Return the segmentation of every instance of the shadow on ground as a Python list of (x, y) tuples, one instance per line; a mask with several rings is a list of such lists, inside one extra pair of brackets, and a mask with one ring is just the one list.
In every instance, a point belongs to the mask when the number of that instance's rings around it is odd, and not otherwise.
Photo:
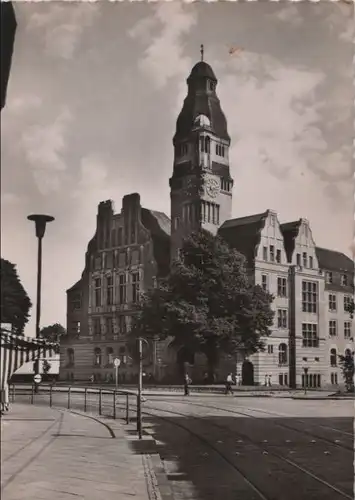
[[(144, 416), (145, 437), (151, 435), (156, 442), (156, 452), (160, 454), (172, 489), (176, 498), (195, 500), (240, 500), (261, 498), (243, 478), (247, 478), (267, 499), (280, 500), (298, 500), (303, 497), (309, 500), (336, 500), (344, 497), (341, 493), (307, 475), (300, 467), (340, 490), (352, 499), (353, 479), (353, 426), (351, 418), (259, 418), (202, 416), (198, 418), (169, 416), (164, 418)], [(152, 453), (152, 444), (132, 440), (131, 446), (137, 454)]]

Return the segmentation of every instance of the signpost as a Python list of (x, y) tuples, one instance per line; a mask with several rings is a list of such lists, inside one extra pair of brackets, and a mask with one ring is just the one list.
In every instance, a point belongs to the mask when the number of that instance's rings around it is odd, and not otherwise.
[(116, 391), (118, 388), (118, 370), (121, 363), (121, 360), (119, 358), (115, 358), (113, 363), (115, 368), (115, 383)]
[(42, 378), (40, 374), (35, 374), (34, 378), (33, 379), (35, 383), (36, 384), (40, 384), (42, 380)]

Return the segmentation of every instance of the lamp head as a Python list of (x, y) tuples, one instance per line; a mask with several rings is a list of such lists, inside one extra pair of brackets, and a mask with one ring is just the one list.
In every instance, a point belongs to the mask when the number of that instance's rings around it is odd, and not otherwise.
[(40, 214), (35, 214), (27, 216), (28, 220), (35, 222), (36, 233), (36, 237), (39, 238), (43, 238), (43, 237), (45, 233), (46, 224), (54, 220), (54, 217), (48, 215)]

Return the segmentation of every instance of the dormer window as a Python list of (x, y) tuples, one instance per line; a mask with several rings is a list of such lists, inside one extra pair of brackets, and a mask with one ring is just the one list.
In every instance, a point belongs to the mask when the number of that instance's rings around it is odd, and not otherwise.
[(333, 281), (333, 276), (332, 272), (326, 272), (326, 283), (331, 284)]
[(345, 274), (344, 273), (341, 277), (341, 285), (343, 286), (347, 286), (348, 284), (348, 276)]
[(186, 155), (188, 152), (188, 145), (187, 143), (184, 143), (177, 145), (176, 149), (176, 153), (177, 157), (181, 157)]
[(208, 81), (208, 90), (213, 91), (215, 90), (215, 83), (213, 81), (209, 80)]

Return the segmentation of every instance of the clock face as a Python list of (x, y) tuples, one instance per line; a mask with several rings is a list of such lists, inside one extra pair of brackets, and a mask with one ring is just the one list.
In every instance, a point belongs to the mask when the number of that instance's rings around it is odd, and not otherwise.
[(215, 198), (218, 194), (220, 190), (220, 185), (219, 181), (215, 178), (211, 177), (207, 177), (205, 180), (205, 190), (206, 194), (212, 198)]

